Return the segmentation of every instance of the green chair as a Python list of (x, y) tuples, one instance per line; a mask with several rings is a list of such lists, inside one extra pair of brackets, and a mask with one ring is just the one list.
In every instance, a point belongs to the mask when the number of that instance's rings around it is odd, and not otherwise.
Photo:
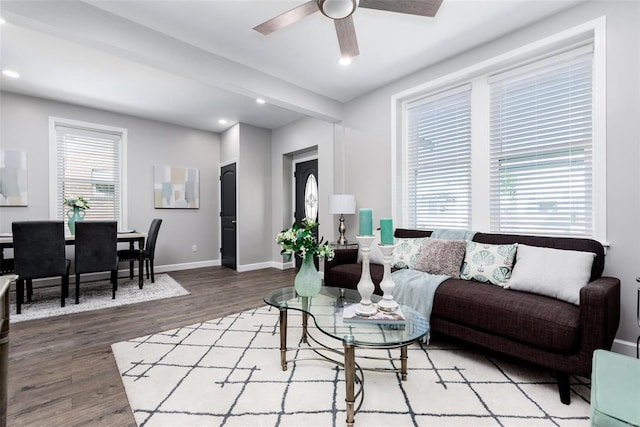
[(635, 358), (604, 350), (595, 350), (593, 357), (592, 365), (591, 398), (591, 425), (597, 427), (627, 427), (631, 426), (640, 427), (640, 360)]

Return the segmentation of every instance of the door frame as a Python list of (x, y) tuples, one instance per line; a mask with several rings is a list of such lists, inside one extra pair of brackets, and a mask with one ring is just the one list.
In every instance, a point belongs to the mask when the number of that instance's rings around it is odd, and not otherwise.
[[(224, 162), (220, 162), (218, 168), (218, 216), (217, 214), (218, 222), (217, 226), (219, 241), (218, 245), (219, 249), (219, 259), (217, 265), (222, 266), (222, 219), (220, 215), (222, 211), (222, 202), (221, 179), (221, 172), (222, 168), (235, 163), (236, 167), (236, 221), (238, 218), (238, 187), (237, 178), (239, 174), (240, 164), (239, 159), (231, 159)], [(238, 272), (239, 261), (241, 250), (238, 237), (239, 233), (238, 230), (240, 227), (239, 222), (236, 222), (236, 269)]]

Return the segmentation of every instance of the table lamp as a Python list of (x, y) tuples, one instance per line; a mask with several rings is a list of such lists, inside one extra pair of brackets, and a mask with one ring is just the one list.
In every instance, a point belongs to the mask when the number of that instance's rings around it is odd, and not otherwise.
[(340, 235), (337, 241), (338, 245), (345, 245), (347, 242), (345, 235), (346, 228), (344, 222), (344, 214), (354, 214), (356, 206), (355, 197), (354, 195), (346, 194), (335, 194), (330, 196), (329, 201), (329, 212), (332, 214), (340, 214), (340, 223), (338, 229)]

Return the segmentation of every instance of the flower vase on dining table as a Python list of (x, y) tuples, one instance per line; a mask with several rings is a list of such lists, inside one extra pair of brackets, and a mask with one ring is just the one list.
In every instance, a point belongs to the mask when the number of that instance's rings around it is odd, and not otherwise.
[(82, 221), (85, 215), (85, 211), (76, 206), (74, 206), (71, 210), (67, 211), (68, 221), (68, 227), (71, 234), (75, 236), (75, 222)]
[(322, 285), (322, 280), (316, 268), (313, 255), (307, 255), (303, 260), (300, 269), (296, 275), (294, 281), (294, 287), (298, 295), (305, 297), (308, 297), (316, 295), (320, 292)]

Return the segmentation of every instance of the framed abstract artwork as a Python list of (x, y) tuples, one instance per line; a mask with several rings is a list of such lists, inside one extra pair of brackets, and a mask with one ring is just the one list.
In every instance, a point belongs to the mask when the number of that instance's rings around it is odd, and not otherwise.
[(154, 166), (154, 208), (195, 209), (199, 209), (199, 170), (195, 168), (167, 166)]
[(27, 177), (27, 151), (9, 150), (0, 149), (0, 206), (28, 206)]

